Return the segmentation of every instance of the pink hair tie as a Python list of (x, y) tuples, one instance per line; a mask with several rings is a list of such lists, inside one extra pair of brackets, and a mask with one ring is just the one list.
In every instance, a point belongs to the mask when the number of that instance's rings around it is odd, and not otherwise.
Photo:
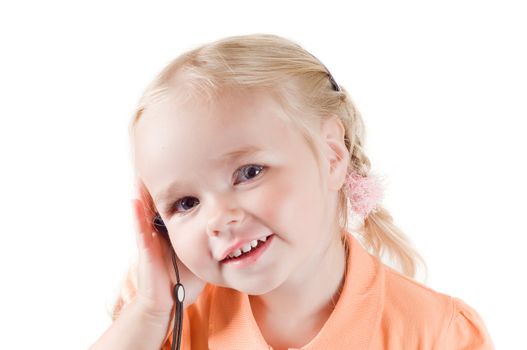
[(383, 186), (380, 180), (377, 176), (371, 174), (366, 177), (364, 177), (353, 171), (353, 172), (347, 174), (344, 186), (344, 190), (351, 203), (352, 211), (364, 218), (365, 218), (371, 213), (376, 211), (383, 197), (384, 189), (383, 191)]

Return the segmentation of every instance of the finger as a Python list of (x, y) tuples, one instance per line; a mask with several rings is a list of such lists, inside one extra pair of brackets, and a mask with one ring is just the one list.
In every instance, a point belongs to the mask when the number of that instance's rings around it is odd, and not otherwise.
[(169, 250), (165, 241), (156, 231), (152, 231), (150, 225), (146, 222), (145, 217), (144, 208), (141, 203), (137, 198), (135, 202), (138, 220), (138, 224), (141, 228), (138, 233), (139, 260), (142, 262), (152, 266), (155, 268), (164, 268), (165, 270), (169, 267), (165, 264), (167, 253)]
[(148, 191), (146, 187), (143, 182), (139, 179), (137, 179), (136, 184), (136, 189), (138, 194), (138, 198), (141, 202), (143, 206), (144, 210), (145, 217), (145, 221), (147, 224), (147, 228), (148, 232), (157, 231), (157, 230), (154, 224), (154, 218), (156, 214), (156, 210)]
[(134, 198), (133, 203), (134, 219), (135, 233), (137, 245), (140, 250), (145, 250), (149, 248), (152, 244), (152, 240), (151, 231), (145, 221), (145, 215), (144, 208), (140, 200)]
[(156, 264), (163, 264), (167, 271), (173, 270), (173, 266), (171, 254), (171, 250), (172, 246), (170, 242), (164, 239), (157, 231), (153, 222), (155, 213), (145, 204), (150, 202), (150, 198), (148, 194), (148, 191), (140, 179), (137, 179), (136, 184), (136, 188), (139, 198), (134, 200), (139, 203), (143, 210), (137, 212), (138, 224), (142, 233), (142, 238), (144, 243), (143, 248), (145, 251), (145, 257), (147, 260)]

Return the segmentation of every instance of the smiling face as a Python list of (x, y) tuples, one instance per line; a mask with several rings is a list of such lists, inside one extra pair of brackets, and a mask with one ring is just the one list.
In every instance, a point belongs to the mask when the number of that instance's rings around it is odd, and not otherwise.
[[(224, 94), (214, 103), (181, 103), (171, 94), (147, 110), (137, 123), (134, 136), (135, 160), (138, 174), (151, 195), (169, 232), (170, 240), (181, 261), (197, 276), (210, 283), (235, 289), (254, 295), (266, 293), (290, 279), (300, 278), (307, 266), (329, 246), (335, 235), (328, 231), (335, 214), (336, 191), (328, 191), (325, 172), (320, 170), (315, 157), (307, 143), (298, 130), (279, 117), (285, 113), (278, 103), (267, 94), (253, 92), (243, 94)], [(254, 264), (240, 270), (219, 261), (225, 251), (235, 243), (273, 234), (274, 237), (265, 251)], [(321, 156), (321, 166), (329, 168), (328, 162)], [(231, 153), (242, 150), (250, 152)]]

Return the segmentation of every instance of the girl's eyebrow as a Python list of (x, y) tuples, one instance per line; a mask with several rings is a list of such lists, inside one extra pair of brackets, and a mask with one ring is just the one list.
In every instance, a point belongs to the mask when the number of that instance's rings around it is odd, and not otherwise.
[[(240, 148), (226, 153), (215, 159), (214, 162), (219, 163), (228, 163), (240, 158), (248, 156), (262, 151), (262, 149), (258, 147), (253, 145), (249, 145)], [(155, 202), (159, 203), (163, 203), (170, 198), (175, 188), (178, 188), (181, 184), (177, 181), (173, 181), (163, 190), (158, 193), (155, 197)]]
[(260, 148), (253, 145), (249, 145), (226, 153), (216, 159), (216, 162), (220, 162), (231, 161), (234, 159), (253, 154), (261, 151), (261, 149)]

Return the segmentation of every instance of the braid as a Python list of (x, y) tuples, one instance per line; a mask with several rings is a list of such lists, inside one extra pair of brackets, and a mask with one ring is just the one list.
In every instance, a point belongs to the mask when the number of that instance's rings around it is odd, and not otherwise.
[[(415, 251), (406, 235), (395, 225), (392, 217), (388, 211), (379, 205), (378, 210), (369, 214), (364, 220), (363, 226), (357, 230), (362, 237), (365, 244), (377, 257), (381, 258), (386, 250), (400, 266), (404, 274), (411, 277), (415, 277), (417, 266), (417, 261), (420, 261), (426, 270), (426, 265), (422, 257)], [(346, 127), (345, 143), (350, 153), (350, 162), (348, 173), (355, 172), (364, 177), (369, 176), (371, 169), (371, 163), (364, 150), (363, 146), (365, 142), (365, 128), (362, 118), (345, 89), (341, 86), (342, 92), (341, 99), (344, 109), (341, 114), (341, 119)], [(340, 197), (341, 213), (341, 221), (342, 227), (347, 228), (347, 217), (350, 204), (347, 198), (342, 192)], [(344, 236), (342, 240), (347, 251), (349, 250)]]
[(342, 99), (344, 103), (345, 113), (348, 116), (347, 121), (347, 131), (345, 138), (345, 142), (346, 146), (350, 152), (350, 167), (349, 171), (354, 171), (363, 176), (367, 176), (371, 168), (371, 164), (369, 159), (363, 151), (363, 146), (365, 135), (365, 129), (362, 117), (345, 89), (341, 87), (343, 93), (342, 95)]

